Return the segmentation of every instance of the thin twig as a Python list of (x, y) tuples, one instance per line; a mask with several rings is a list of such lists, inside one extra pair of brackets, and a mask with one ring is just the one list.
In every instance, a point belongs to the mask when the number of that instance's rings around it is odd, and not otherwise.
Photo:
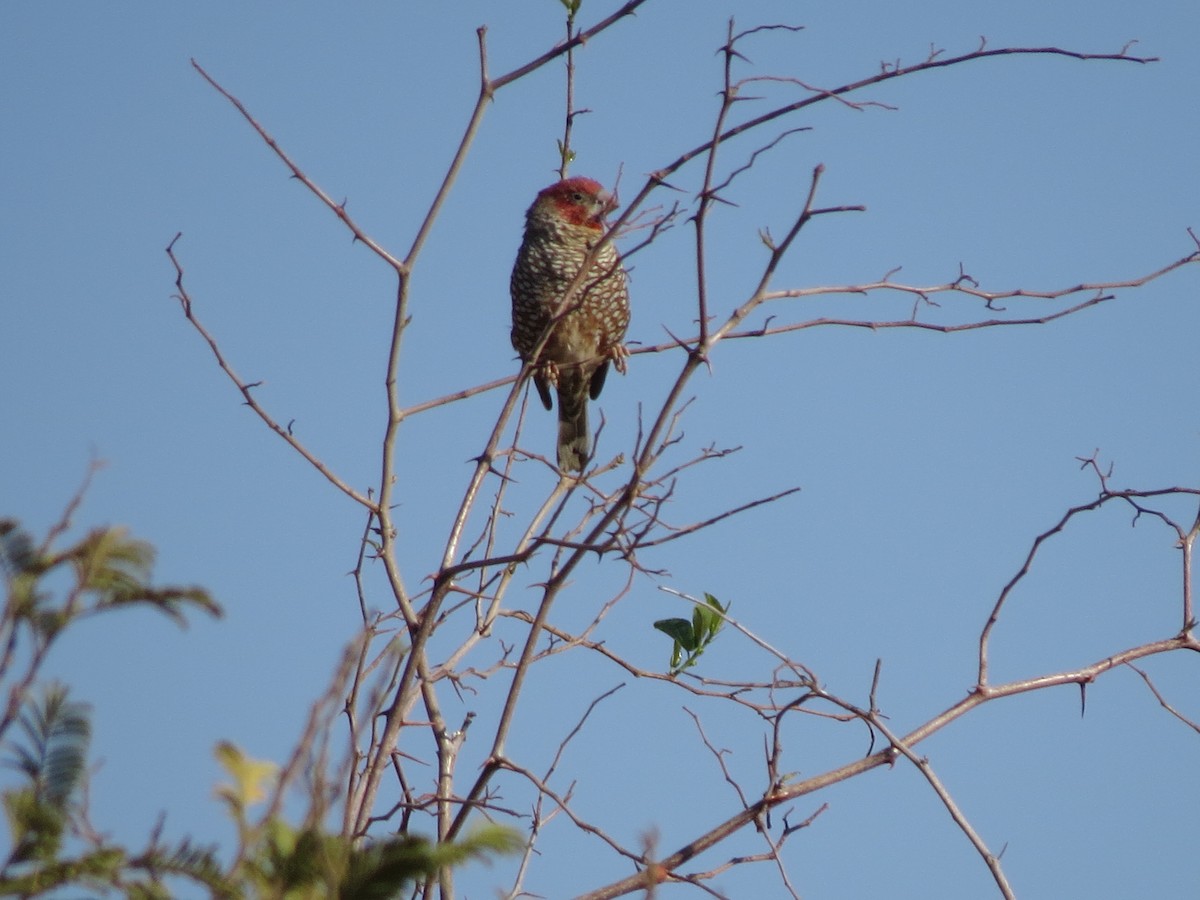
[(992, 853), (934, 771), (927, 758), (917, 756), (905, 742), (892, 733), (877, 713), (872, 712), (870, 716), (872, 725), (882, 733), (891, 743), (892, 747), (914, 764), (936, 793), (960, 830), (964, 833), (986, 864), (1002, 895), (1007, 900), (1014, 900), (1015, 896), (1000, 864), (999, 857)]
[(219, 366), (234, 384), (243, 398), (244, 403), (277, 435), (287, 443), (337, 489), (373, 513), (378, 512), (378, 504), (369, 497), (351, 487), (337, 475), (296, 437), (289, 428), (282, 426), (254, 397), (253, 390), (259, 383), (248, 383), (238, 376), (226, 358), (215, 339), (199, 320), (195, 314), (193, 301), (184, 285), (184, 270), (175, 253), (175, 247), (182, 234), (177, 232), (165, 250), (176, 272), (176, 298), (180, 303), (186, 319), (208, 345)]

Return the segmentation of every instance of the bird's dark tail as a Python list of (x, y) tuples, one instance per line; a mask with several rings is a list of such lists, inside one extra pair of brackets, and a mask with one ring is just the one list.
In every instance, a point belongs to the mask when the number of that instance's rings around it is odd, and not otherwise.
[(557, 455), (559, 468), (565, 471), (582, 471), (588, 458), (589, 450), (589, 433), (587, 411), (589, 388), (589, 380), (578, 367), (570, 369), (565, 369), (559, 373), (558, 393), (558, 432)]

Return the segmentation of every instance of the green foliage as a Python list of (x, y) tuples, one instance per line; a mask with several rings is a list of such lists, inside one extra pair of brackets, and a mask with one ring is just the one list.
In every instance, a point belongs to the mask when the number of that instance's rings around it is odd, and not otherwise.
[(224, 741), (216, 747), (216, 757), (232, 780), (218, 787), (217, 794), (225, 802), (240, 834), (239, 860), (228, 878), (234, 896), (275, 897), (303, 900), (337, 897), (349, 900), (388, 900), (435, 874), (439, 869), (496, 853), (516, 852), (522, 845), (521, 837), (513, 830), (490, 824), (453, 843), (434, 844), (423, 837), (401, 834), (379, 841), (351, 841), (339, 834), (327, 834), (314, 825), (295, 829), (279, 817), (269, 817), (258, 823), (248, 821), (248, 808), (265, 799), (276, 779), (277, 767), (272, 763), (251, 759), (234, 745)]
[(13, 850), (0, 868), (0, 895), (34, 897), (71, 886), (101, 891), (120, 886), (130, 898), (170, 898), (159, 879), (166, 874), (185, 875), (212, 886), (220, 883), (220, 870), (211, 851), (196, 851), (185, 843), (171, 851), (155, 846), (134, 859), (125, 850), (94, 837), (89, 848), (75, 857), (66, 855), (64, 843), (83, 815), (79, 795), (86, 772), (86, 757), (91, 729), (86, 705), (69, 700), (67, 688), (54, 682), (43, 690), (40, 697), (29, 701), (19, 720), (23, 737), (8, 747), (11, 757), (4, 762), (24, 775), (24, 783), (2, 793)]
[[(218, 617), (222, 610), (205, 590), (197, 587), (152, 587), (148, 581), (155, 555), (152, 545), (129, 536), (125, 528), (110, 526), (93, 529), (75, 544), (56, 553), (49, 548), (39, 548), (14, 519), (0, 519), (0, 566), (6, 578), (6, 599), (0, 633), (7, 640), (9, 632), (24, 626), (32, 630), (36, 645), (48, 643), (72, 621), (80, 617), (131, 606), (148, 606), (166, 614), (182, 626), (186, 624), (185, 612), (194, 608)], [(72, 585), (58, 597), (42, 587), (49, 576), (62, 571), (70, 572)], [(0, 679), (7, 674), (6, 667), (0, 665)]]
[(399, 889), (428, 877), (444, 867), (461, 865), (469, 860), (495, 853), (515, 853), (521, 849), (522, 838), (512, 829), (492, 824), (481, 827), (454, 843), (433, 844), (423, 838), (403, 835), (351, 852), (337, 896), (349, 900), (385, 900), (396, 896)]
[[(37, 690), (37, 677), (54, 642), (75, 620), (128, 606), (150, 606), (182, 625), (190, 608), (218, 616), (221, 610), (204, 589), (192, 587), (154, 587), (148, 582), (155, 554), (152, 547), (118, 527), (95, 528), (66, 549), (56, 550), (51, 543), (67, 526), (62, 523), (41, 546), (13, 518), (0, 519), (0, 572), (4, 576), (5, 600), (0, 619), (0, 686), (7, 701), (0, 715), (5, 767), (19, 772), (20, 782), (0, 792), (12, 849), (0, 863), (0, 895), (34, 897), (72, 885), (98, 891), (119, 887), (130, 897), (170, 897), (159, 881), (160, 874), (185, 874), (207, 884), (219, 870), (210, 851), (198, 851), (185, 844), (170, 850), (154, 844), (137, 857), (91, 833), (81, 801), (91, 730), (87, 705), (69, 700), (67, 687), (52, 682)], [(79, 855), (69, 855), (66, 840), (87, 838)]]
[(706, 648), (714, 641), (724, 624), (724, 616), (728, 611), (730, 605), (723, 605), (711, 594), (705, 593), (705, 604), (696, 603), (691, 620), (675, 618), (656, 621), (653, 626), (673, 639), (673, 646), (670, 661), (670, 674), (674, 676), (695, 665)]
[(260, 841), (249, 850), (238, 880), (240, 890), (250, 897), (284, 897), (302, 900), (336, 897), (348, 900), (390, 900), (437, 873), (443, 867), (461, 865), (471, 859), (518, 851), (523, 843), (515, 830), (489, 824), (453, 843), (435, 844), (420, 836), (397, 835), (384, 840), (357, 844), (337, 835), (324, 834), (313, 828), (295, 830), (277, 818), (264, 824)]
[(560, 139), (556, 141), (558, 153), (564, 167), (568, 165), (576, 159), (576, 155), (575, 151), (566, 146), (563, 141)]
[(219, 763), (232, 778), (232, 783), (217, 787), (217, 794), (228, 806), (232, 818), (241, 825), (246, 824), (246, 812), (249, 807), (261, 801), (266, 797), (267, 791), (277, 772), (277, 767), (273, 762), (254, 760), (248, 757), (235, 745), (224, 740), (216, 746), (214, 753)]
[(65, 810), (69, 798), (82, 779), (91, 732), (86, 705), (68, 700), (67, 687), (55, 682), (45, 687), (40, 700), (31, 704), (19, 718), (27, 742), (13, 746), (13, 760), (9, 763), (28, 777), (37, 800), (59, 810)]
[(12, 840), (11, 862), (51, 861), (58, 854), (68, 815), (70, 798), (80, 785), (85, 771), (87, 746), (90, 738), (90, 726), (85, 705), (68, 701), (66, 688), (54, 682), (44, 690), (40, 699), (30, 703), (19, 719), (25, 740), (10, 747), (12, 756), (4, 763), (25, 775), (26, 785), (2, 794)]
[(59, 552), (37, 544), (13, 519), (0, 519), (0, 569), (5, 577), (6, 597), (0, 624), (0, 687), (9, 700), (0, 721), (0, 740), (13, 725), (18, 736), (5, 742), (5, 766), (19, 773), (20, 782), (0, 792), (13, 849), (0, 863), (0, 896), (37, 897), (69, 887), (92, 894), (119, 893), (132, 900), (171, 900), (166, 878), (191, 882), (216, 898), (247, 898), (379, 900), (396, 897), (446, 867), (521, 848), (523, 839), (513, 830), (489, 825), (451, 844), (403, 834), (377, 841), (355, 841), (320, 829), (327, 801), (314, 792), (304, 828), (294, 828), (272, 811), (258, 821), (251, 821), (249, 809), (280, 792), (276, 764), (252, 759), (228, 741), (218, 744), (215, 755), (231, 779), (215, 791), (238, 828), (239, 846), (230, 863), (222, 864), (213, 848), (195, 846), (188, 839), (169, 847), (154, 837), (140, 853), (111, 843), (88, 825), (82, 795), (91, 730), (87, 705), (69, 700), (67, 688), (54, 682), (34, 693), (37, 673), (55, 639), (73, 622), (90, 615), (132, 606), (150, 606), (182, 625), (190, 609), (220, 616), (220, 609), (205, 590), (194, 587), (153, 587), (149, 581), (155, 550), (118, 527), (95, 528), (73, 545)]
[(573, 19), (580, 9), (582, 4), (582, 0), (560, 0), (561, 3), (567, 11), (569, 18)]

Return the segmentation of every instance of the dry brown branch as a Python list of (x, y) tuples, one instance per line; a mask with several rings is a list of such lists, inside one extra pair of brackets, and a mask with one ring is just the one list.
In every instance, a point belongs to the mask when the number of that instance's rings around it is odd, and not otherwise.
[[(829, 285), (771, 291), (764, 294), (762, 302), (844, 295), (867, 295), (883, 291), (892, 291), (912, 295), (920, 299), (946, 293), (959, 294), (983, 300), (987, 309), (999, 309), (992, 305), (999, 301), (1014, 299), (1056, 300), (1082, 293), (1091, 293), (1095, 295), (1068, 307), (1041, 315), (1002, 319), (995, 318), (964, 323), (944, 324), (918, 321), (913, 318), (894, 320), (876, 320), (823, 317), (773, 326), (768, 323), (759, 328), (732, 331), (723, 337), (730, 340), (761, 338), (814, 328), (834, 326), (873, 330), (910, 329), (949, 334), (988, 328), (1048, 324), (1115, 298), (1114, 291), (1143, 286), (1189, 264), (1200, 263), (1199, 250), (1140, 277), (1110, 282), (1082, 282), (1066, 288), (1045, 290), (1015, 289), (996, 291), (982, 290), (969, 276), (961, 275), (953, 281), (935, 285), (923, 286), (900, 283), (887, 278), (878, 281), (844, 285)], [(404, 409), (403, 415), (407, 417), (463, 399), (513, 384), (520, 375), (511, 375), (415, 404)], [(703, 335), (698, 334), (657, 344), (629, 347), (630, 355), (653, 354), (681, 348), (686, 349), (699, 343)]]
[(48, 530), (45, 538), (39, 548), (39, 554), (47, 555), (55, 542), (72, 527), (74, 517), (89, 492), (96, 474), (102, 470), (107, 463), (93, 455), (89, 462), (84, 475), (79, 485), (68, 501), (60, 517)]
[[(1178, 650), (1200, 651), (1200, 642), (1190, 636), (1177, 636), (1128, 648), (1077, 669), (1057, 672), (1005, 684), (975, 689), (964, 698), (899, 739), (906, 746), (911, 748), (979, 706), (999, 699), (1068, 684), (1090, 684), (1105, 673), (1128, 662)], [(895, 749), (890, 747), (802, 781), (780, 786), (750, 806), (687, 842), (678, 850), (658, 862), (670, 872), (702, 854), (755, 821), (771, 808), (857, 776), (894, 761)], [(636, 877), (632, 876), (580, 895), (579, 900), (607, 900), (634, 892), (640, 887)]]
[(178, 232), (165, 249), (176, 273), (176, 298), (180, 303), (186, 319), (208, 345), (219, 366), (237, 388), (245, 403), (262, 421), (336, 488), (371, 512), (377, 512), (378, 508), (371, 498), (348, 485), (298, 439), (289, 428), (283, 426), (254, 398), (253, 391), (261, 382), (248, 383), (238, 376), (224, 355), (215, 339), (195, 315), (192, 299), (184, 285), (184, 270), (175, 253), (175, 245), (182, 235)]
[(572, 39), (549, 50), (527, 63), (514, 69), (502, 76), (491, 81), (491, 87), (493, 92), (521, 79), (574, 48), (585, 45), (588, 41), (606, 31), (623, 18), (633, 15), (647, 0), (630, 0), (625, 4), (590, 28), (576, 34)]
[(561, 795), (553, 790), (540, 778), (528, 769), (505, 759), (496, 761), (497, 769), (507, 770), (522, 776), (534, 786), (539, 794), (552, 800), (568, 817), (577, 828), (598, 838), (618, 854), (635, 862), (641, 862), (641, 855), (621, 845), (603, 829), (583, 819), (573, 812), (570, 806), (569, 797)]
[(1165, 699), (1146, 672), (1131, 663), (1126, 664), (1137, 673), (1142, 679), (1161, 706), (1189, 728), (1200, 734), (1200, 724), (1182, 714)]
[(704, 730), (700, 717), (685, 705), (684, 710), (692, 720), (704, 745), (716, 761), (726, 783), (732, 787), (743, 808), (747, 808), (749, 804), (741, 787), (731, 775), (725, 762), (725, 757), (730, 751), (726, 749), (718, 749), (712, 744)]
[[(1144, 64), (1158, 61), (1158, 57), (1137, 57), (1128, 55), (1128, 44), (1121, 52), (1114, 54), (1094, 54), (1065, 50), (1055, 47), (1027, 48), (1011, 47), (988, 50), (982, 46), (975, 51), (942, 59), (936, 59), (933, 54), (922, 62), (908, 66), (897, 65), (884, 69), (876, 75), (820, 92), (809, 98), (782, 106), (746, 121), (719, 134), (715, 140), (725, 142), (741, 134), (756, 130), (775, 120), (829, 99), (836, 100), (867, 87), (937, 68), (949, 67), (987, 58), (1005, 56), (1032, 55), (1060, 56), (1085, 61), (1124, 61)], [(709, 151), (712, 141), (691, 149), (654, 174), (656, 179), (664, 180), (692, 159)]]
[[(782, 804), (905, 757), (916, 765), (988, 865), (1003, 895), (1012, 895), (997, 862), (930, 767), (912, 748), (984, 703), (1060, 685), (1088, 685), (1113, 668), (1161, 653), (1200, 649), (1191, 629), (1190, 559), (1200, 521), (1186, 532), (1154, 505), (1158, 497), (1200, 494), (1191, 488), (1115, 491), (1092, 460), (1102, 490), (1098, 499), (1068, 510), (1056, 525), (1036, 538), (1022, 566), (1002, 590), (980, 635), (978, 683), (962, 698), (900, 736), (877, 707), (878, 664), (866, 710), (825, 689), (811, 669), (728, 614), (721, 618), (769, 658), (770, 675), (733, 682), (647, 670), (595, 637), (599, 626), (644, 576), (657, 577), (653, 549), (800, 490), (785, 489), (680, 526), (671, 523), (670, 504), (700, 466), (733, 452), (710, 446), (689, 457), (679, 449), (692, 378), (726, 339), (766, 338), (818, 326), (920, 329), (946, 333), (1001, 326), (1043, 324), (1074, 315), (1200, 259), (1200, 250), (1139, 278), (1050, 290), (986, 291), (964, 271), (948, 283), (921, 287), (884, 278), (860, 284), (777, 289), (774, 283), (783, 262), (813, 219), (865, 207), (818, 204), (823, 164), (794, 186), (794, 204), (781, 238), (761, 233), (766, 252), (753, 283), (720, 310), (709, 283), (712, 216), (738, 178), (805, 125), (783, 128), (783, 118), (829, 100), (857, 110), (886, 104), (851, 96), (891, 79), (995, 56), (1048, 55), (1084, 60), (1151, 61), (1127, 54), (1087, 54), (1053, 48), (985, 48), (950, 58), (935, 48), (915, 66), (884, 65), (878, 74), (827, 90), (785, 75), (739, 77), (743, 39), (794, 27), (769, 25), (738, 32), (730, 20), (721, 52), (719, 104), (706, 140), (653, 172), (581, 268), (541, 338), (577, 306), (587, 271), (603, 243), (639, 229), (642, 240), (624, 256), (647, 249), (686, 212), (695, 226), (696, 335), (632, 349), (637, 354), (684, 350), (660, 407), (647, 410), (632, 447), (578, 477), (563, 475), (547, 488), (541, 468), (556, 472), (553, 462), (521, 447), (530, 363), (515, 375), (401, 406), (399, 367), (409, 316), (411, 277), (496, 93), (562, 56), (566, 82), (560, 175), (568, 172), (575, 107), (576, 52), (646, 2), (633, 0), (588, 29), (575, 29), (573, 8), (568, 6), (565, 40), (498, 78), (490, 76), (486, 28), (478, 29), (478, 93), (460, 137), (403, 258), (384, 249), (286, 154), (248, 109), (193, 61), (200, 75), (232, 104), (293, 175), (396, 275), (377, 485), (364, 495), (344, 484), (254, 400), (252, 388), (232, 371), (214, 340), (194, 317), (172, 241), (167, 248), (185, 315), (254, 412), (332, 484), (368, 510), (353, 575), (364, 633), (314, 712), (284, 782), (295, 779), (303, 758), (326, 770), (328, 752), (315, 723), (329, 721), (332, 698), (343, 696), (353, 761), (345, 778), (344, 834), (357, 838), (432, 816), (438, 841), (455, 840), (478, 814), (516, 818), (522, 805), (499, 794), (513, 784), (533, 799), (530, 839), (516, 872), (512, 896), (521, 893), (541, 827), (559, 814), (640, 871), (582, 896), (600, 898), (653, 890), (659, 882), (683, 882), (720, 897), (706, 882), (738, 864), (772, 861), (785, 890), (797, 897), (779, 852), (787, 837), (815, 821), (825, 805), (799, 824), (771, 825)], [(725, 703), (763, 728), (765, 788), (757, 799), (734, 778), (697, 712), (687, 711), (738, 800), (737, 811), (658, 860), (653, 839), (636, 851), (572, 810), (573, 777), (565, 792), (553, 788), (567, 747), (611, 689), (592, 701), (540, 776), (508, 755), (530, 671), (543, 659), (577, 650), (594, 655), (639, 679), (667, 684), (702, 702)], [(1001, 611), (1045, 544), (1076, 516), (1115, 501), (1174, 528), (1184, 557), (1184, 629), (1176, 636), (1132, 646), (1085, 666), (996, 685), (988, 681), (989, 637)], [(498, 388), (508, 389), (453, 510), (438, 559), (419, 572), (417, 592), (406, 587), (398, 543), (405, 488), (396, 459), (399, 431), (411, 416)], [(782, 723), (795, 713), (835, 725), (861, 722), (872, 742), (865, 756), (800, 781), (788, 774)], [(913, 299), (908, 319), (873, 320), (827, 317), (751, 327), (751, 321), (769, 302), (881, 294)], [(566, 629), (554, 621), (556, 606), (585, 559), (623, 566), (624, 582), (587, 603), (581, 625)], [(1003, 314), (1002, 301), (1072, 301), (1073, 305), (1028, 315), (942, 324), (918, 320), (919, 309), (945, 294), (982, 302), (982, 309)], [(475, 710), (459, 713), (452, 705), (487, 695), (482, 682), (503, 675), (511, 680), (491, 688), (504, 699), (472, 731), (472, 745), (485, 741), (464, 792), (456, 783)], [(767, 850), (726, 860), (708, 871), (686, 873), (680, 868), (750, 824), (759, 829)], [(798, 86), (810, 96), (737, 122), (751, 84)], [(698, 156), (706, 160), (693, 201), (649, 207), (650, 196)], [(381, 564), (392, 610), (385, 614), (370, 610), (366, 563)], [(758, 140), (738, 165), (722, 170), (728, 142), (749, 134)], [(451, 876), (444, 872), (417, 893), (452, 897)], [(540, 480), (522, 485), (517, 464), (531, 460)], [(517, 574), (533, 583), (516, 605), (510, 596)], [(660, 589), (698, 605), (695, 598), (660, 585)], [(1180, 717), (1142, 676), (1163, 707)], [(890, 745), (875, 751), (877, 733)], [(395, 795), (380, 793), (394, 779)]]
[[(1002, 589), (986, 621), (980, 636), (978, 658), (978, 685), (985, 688), (988, 683), (988, 668), (989, 642), (991, 633), (998, 621), (1002, 609), (1019, 583), (1027, 576), (1040, 550), (1047, 541), (1064, 530), (1070, 521), (1081, 514), (1097, 510), (1113, 501), (1133, 502), (1137, 499), (1178, 495), (1200, 496), (1200, 489), (1180, 487), (1172, 487), (1147, 491), (1112, 491), (1104, 489), (1099, 497), (1091, 502), (1068, 509), (1053, 526), (1036, 537), (1020, 568)], [(1189, 630), (1185, 624), (1184, 635)]]
[(191, 65), (215, 90), (231, 103), (291, 172), (292, 176), (299, 181), (345, 224), (356, 240), (361, 242), (394, 269), (401, 271), (404, 265), (367, 235), (348, 214), (345, 208), (345, 202), (337, 203), (308, 177), (300, 167), (288, 156), (274, 139), (239, 100), (214, 79), (195, 59), (190, 59)]
[(927, 758), (917, 756), (903, 741), (892, 733), (876, 713), (872, 712), (870, 716), (871, 724), (889, 740), (893, 748), (915, 765), (933, 789), (958, 827), (966, 836), (988, 867), (1002, 895), (1007, 900), (1015, 900), (1015, 896), (1000, 864), (999, 857), (992, 853), (961, 810), (952, 796), (933, 770)]

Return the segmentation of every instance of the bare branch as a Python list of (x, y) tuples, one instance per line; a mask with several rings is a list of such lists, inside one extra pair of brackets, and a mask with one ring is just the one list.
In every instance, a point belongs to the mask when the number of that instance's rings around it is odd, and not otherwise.
[(1182, 714), (1167, 701), (1156, 687), (1146, 672), (1131, 663), (1127, 663), (1128, 667), (1132, 669), (1140, 676), (1161, 706), (1179, 720), (1198, 734), (1200, 734), (1200, 724)]
[(620, 20), (635, 13), (638, 8), (644, 4), (647, 0), (630, 0), (613, 13), (590, 28), (576, 34), (574, 38), (549, 50), (527, 63), (495, 79), (490, 82), (491, 93), (495, 93), (507, 85), (520, 79), (564, 54), (570, 49), (586, 44), (589, 40), (605, 31)]
[(1114, 500), (1129, 501), (1134, 498), (1145, 498), (1179, 494), (1200, 496), (1200, 489), (1172, 487), (1148, 491), (1112, 491), (1104, 490), (1095, 501), (1070, 508), (1053, 526), (1036, 537), (1020, 568), (1002, 589), (987, 619), (980, 636), (979, 645), (978, 688), (984, 688), (988, 682), (988, 668), (989, 642), (992, 631), (997, 623), (1002, 609), (1016, 587), (1028, 574), (1039, 551), (1046, 542), (1063, 531), (1069, 522), (1080, 514), (1096, 510)]
[(377, 513), (379, 508), (371, 498), (349, 486), (299, 440), (289, 428), (285, 428), (258, 403), (251, 390), (261, 382), (247, 383), (236, 374), (213, 337), (195, 316), (192, 299), (184, 286), (184, 271), (175, 253), (175, 245), (182, 235), (178, 232), (165, 249), (176, 272), (176, 298), (180, 303), (186, 319), (207, 343), (219, 366), (237, 388), (247, 406), (276, 434), (309, 463), (328, 481), (340, 491), (373, 513)]
[(356, 240), (361, 242), (390, 266), (398, 272), (404, 271), (404, 264), (389, 253), (365, 233), (345, 210), (345, 203), (337, 203), (308, 177), (248, 110), (241, 101), (214, 79), (196, 60), (192, 58), (191, 65), (214, 89), (233, 105), (297, 179), (346, 225)]
[(871, 712), (871, 724), (880, 731), (891, 742), (892, 747), (915, 765), (936, 793), (958, 827), (966, 836), (988, 867), (1002, 895), (1007, 900), (1015, 900), (1015, 896), (1000, 864), (999, 857), (992, 853), (961, 810), (949, 792), (933, 770), (927, 758), (917, 756), (903, 741), (895, 736), (882, 721), (877, 713)]
[[(1091, 683), (1106, 672), (1132, 661), (1184, 649), (1200, 652), (1200, 643), (1188, 635), (1147, 643), (1118, 652), (1075, 670), (1058, 672), (1001, 685), (975, 689), (963, 699), (897, 740), (910, 748), (981, 705), (1002, 698), (1061, 685)], [(668, 873), (705, 852), (756, 820), (771, 808), (893, 762), (896, 750), (890, 747), (837, 768), (795, 783), (777, 786), (762, 798), (713, 828), (689, 840), (678, 850), (658, 862)], [(635, 892), (641, 886), (636, 875), (581, 895), (577, 900), (608, 900)]]

